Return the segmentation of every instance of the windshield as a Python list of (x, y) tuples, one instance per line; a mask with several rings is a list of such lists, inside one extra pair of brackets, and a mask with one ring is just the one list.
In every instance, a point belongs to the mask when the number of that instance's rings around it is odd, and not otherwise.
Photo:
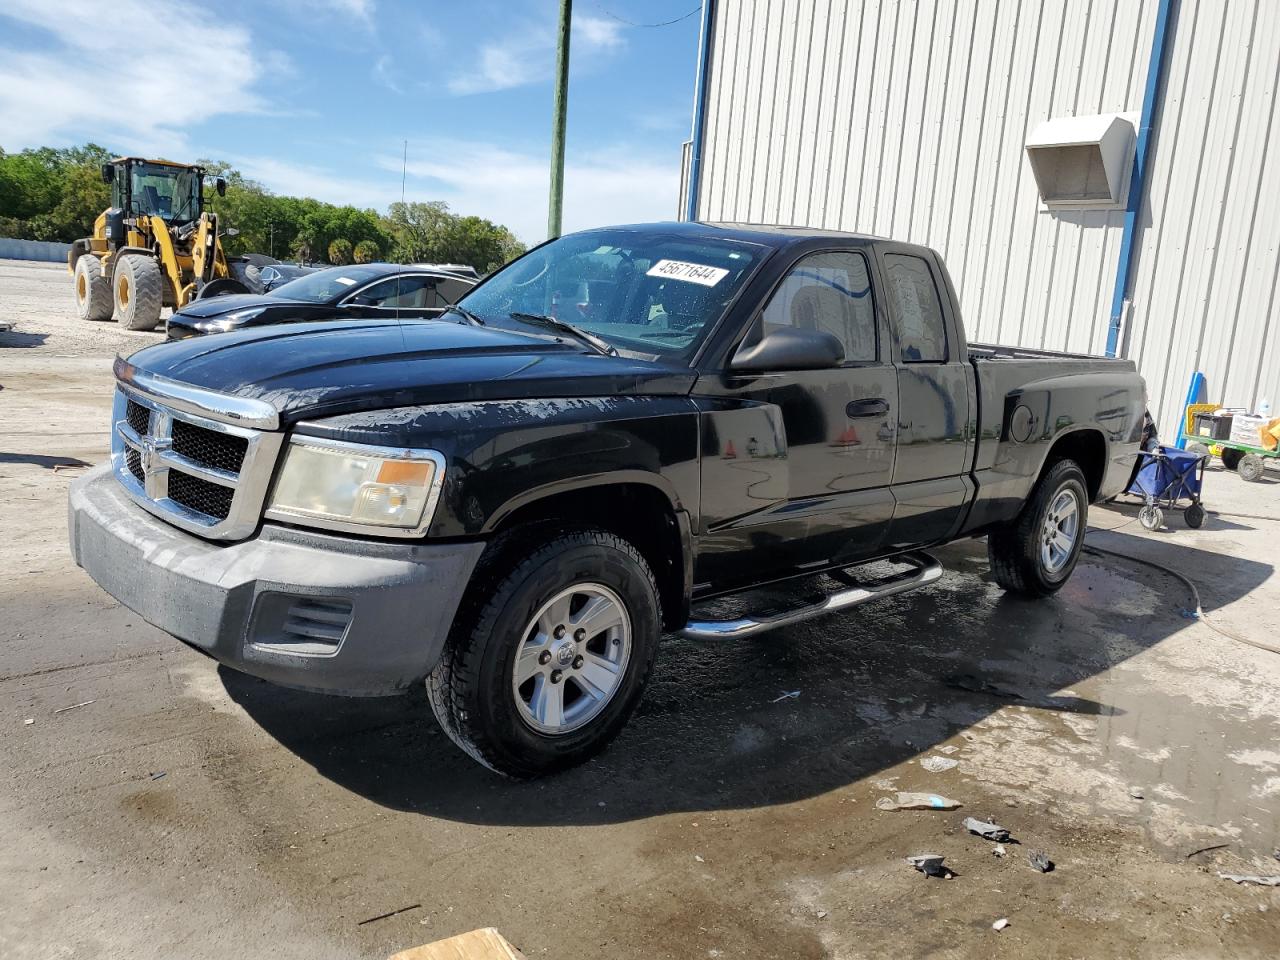
[(344, 266), (325, 269), (296, 278), (269, 291), (268, 296), (314, 303), (327, 303), (335, 300), (356, 286), (385, 273), (383, 268), (374, 269), (364, 266)]
[(130, 212), (160, 217), (169, 222), (181, 223), (196, 219), (200, 212), (200, 174), (195, 170), (145, 163), (133, 163), (130, 168)]
[(665, 356), (691, 356), (735, 295), (765, 251), (761, 247), (745, 242), (694, 238), (623, 230), (601, 230), (562, 237), (537, 249), (501, 270), (458, 303), (487, 323), (527, 330), (530, 326), (511, 316), (512, 312), (548, 316), (574, 324), (622, 350)]

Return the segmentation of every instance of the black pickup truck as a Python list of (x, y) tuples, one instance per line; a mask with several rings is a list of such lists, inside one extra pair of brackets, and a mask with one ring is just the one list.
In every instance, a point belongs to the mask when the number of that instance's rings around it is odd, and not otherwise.
[[(271, 327), (150, 346), (117, 361), (111, 460), (74, 483), (70, 497), (70, 538), (76, 561), (111, 594), (158, 626), (231, 667), (284, 685), (351, 695), (393, 694), (425, 682), (435, 715), (457, 744), (482, 763), (512, 776), (533, 776), (580, 762), (611, 741), (637, 705), (664, 632), (714, 640), (742, 637), (932, 582), (942, 572), (927, 547), (986, 534), (994, 578), (1005, 589), (1036, 597), (1052, 594), (1070, 577), (1082, 545), (1089, 503), (1115, 495), (1127, 481), (1144, 422), (1145, 387), (1131, 362), (967, 344), (945, 266), (929, 248), (815, 229), (688, 223), (595, 229), (550, 241), (493, 274), (437, 320), (353, 320)], [(703, 601), (826, 571), (844, 585), (795, 609), (721, 621), (697, 615)], [(864, 584), (852, 568), (876, 559), (898, 563), (895, 574)]]

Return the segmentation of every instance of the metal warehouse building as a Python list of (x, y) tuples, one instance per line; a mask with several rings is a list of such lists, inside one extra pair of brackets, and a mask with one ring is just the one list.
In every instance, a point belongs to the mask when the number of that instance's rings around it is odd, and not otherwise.
[(1280, 0), (707, 0), (692, 143), (686, 145), (681, 215), (698, 219), (803, 224), (871, 233), (931, 245), (943, 255), (953, 273), (970, 336), (973, 340), (1132, 357), (1148, 381), (1151, 407), (1166, 437), (1173, 436), (1193, 370), (1207, 374), (1209, 400), (1256, 409), (1263, 399), (1280, 403), (1280, 320), (1276, 286), (1280, 264), (1280, 161), (1276, 92), (1280, 71)]

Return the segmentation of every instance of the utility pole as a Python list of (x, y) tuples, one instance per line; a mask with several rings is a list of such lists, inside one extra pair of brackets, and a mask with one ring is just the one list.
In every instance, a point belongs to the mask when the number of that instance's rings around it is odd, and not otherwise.
[(559, 22), (556, 74), (556, 82), (553, 105), (552, 157), (551, 170), (548, 221), (548, 235), (551, 240), (561, 235), (562, 221), (564, 164), (570, 44), (572, 0), (561, 0)]

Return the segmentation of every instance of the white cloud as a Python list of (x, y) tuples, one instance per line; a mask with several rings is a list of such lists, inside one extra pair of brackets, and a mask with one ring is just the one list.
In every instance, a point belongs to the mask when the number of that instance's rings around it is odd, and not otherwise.
[(371, 71), (371, 76), (374, 81), (396, 94), (403, 94), (403, 89), (392, 72), (392, 57), (388, 54), (383, 54), (377, 58)]
[[(466, 141), (432, 141), (425, 154), (411, 146), (408, 167), (409, 199), (441, 199), (456, 213), (478, 215), (510, 227), (522, 239), (529, 243), (545, 237), (549, 175), (549, 152), (514, 151), (489, 144)], [(672, 219), (676, 214), (680, 156), (674, 152), (670, 157), (643, 155), (621, 144), (613, 148), (575, 155), (571, 146), (565, 173), (564, 229), (568, 231), (615, 223)], [(388, 155), (378, 161), (389, 173), (400, 174), (401, 158)]]
[(625, 42), (622, 36), (622, 26), (619, 22), (608, 19), (583, 15), (577, 15), (572, 20), (573, 34), (571, 41), (571, 51), (574, 43), (584, 43), (590, 48), (612, 49), (623, 46)]
[[(552, 76), (556, 54), (556, 32), (549, 24), (540, 24), (511, 34), (501, 40), (481, 45), (472, 70), (450, 77), (447, 87), (455, 96), (499, 91), (542, 81)], [(591, 66), (602, 56), (625, 46), (620, 24), (606, 19), (588, 16), (576, 16), (573, 20), (573, 32), (570, 45), (571, 63), (575, 66)]]
[(313, 4), (330, 10), (336, 13), (348, 16), (362, 21), (371, 24), (376, 5), (375, 0), (321, 0), (317, 3), (313, 0)]
[[(113, 0), (109, 9), (92, 0), (5, 0), (0, 16), (49, 33), (55, 43), (41, 52), (13, 49), (0, 40), (0, 136), (6, 149), (93, 140), (106, 141), (122, 150), (181, 157), (190, 152), (186, 131), (193, 117), (204, 119), (221, 114), (256, 112), (264, 107), (253, 87), (264, 71), (253, 52), (250, 34), (244, 27), (225, 25), (214, 7), (179, 2), (157, 3), (144, 0)], [(199, 42), (177, 44), (176, 25)], [(156, 78), (155, 67), (172, 69), (172, 78)], [(285, 61), (274, 58), (269, 67), (279, 70)]]
[[(545, 236), (550, 153), (508, 149), (481, 142), (458, 140), (433, 140), (426, 145), (410, 146), (405, 197), (410, 201), (444, 200), (456, 214), (479, 216), (508, 226), (525, 242), (538, 242)], [(646, 156), (619, 144), (607, 150), (577, 154), (571, 149), (566, 168), (564, 228), (568, 231), (609, 224), (673, 219), (676, 213), (679, 172), (679, 154)], [(361, 161), (353, 155), (341, 173), (315, 166), (296, 164), (264, 156), (231, 156), (227, 159), (249, 177), (259, 181), (273, 191), (383, 211), (401, 197), (401, 154), (397, 151)]]

